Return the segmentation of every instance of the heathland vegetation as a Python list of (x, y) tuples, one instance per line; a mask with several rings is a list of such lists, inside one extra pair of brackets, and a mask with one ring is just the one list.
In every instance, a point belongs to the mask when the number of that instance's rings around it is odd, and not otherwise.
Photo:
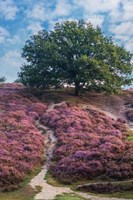
[(35, 125), (35, 121), (44, 113), (46, 109), (46, 105), (38, 102), (36, 98), (26, 92), (23, 87), (11, 84), (4, 84), (0, 89), (0, 190), (10, 190), (17, 189), (20, 183), (25, 179), (26, 175), (38, 166), (41, 165), (44, 159), (43, 155), (44, 149), (44, 141), (43, 137), (38, 130)]
[[(27, 177), (31, 176), (32, 172), (42, 165), (44, 161), (44, 150), (45, 132), (41, 133), (37, 126), (38, 122), (43, 126), (49, 127), (54, 133), (57, 139), (57, 141), (49, 168), (49, 172), (53, 178), (57, 180), (63, 184), (72, 185), (76, 183), (81, 184), (78, 188), (81, 190), (100, 193), (103, 191), (107, 193), (112, 193), (121, 191), (121, 196), (123, 191), (131, 195), (133, 190), (132, 186), (133, 172), (133, 144), (132, 133), (129, 132), (126, 124), (130, 119), (132, 124), (132, 118), (126, 113), (133, 113), (132, 104), (132, 99), (133, 95), (132, 91), (123, 92), (123, 95), (110, 95), (110, 100), (112, 102), (112, 109), (115, 108), (114, 101), (116, 97), (122, 99), (125, 109), (123, 119), (119, 117), (119, 112), (116, 120), (108, 116), (101, 110), (100, 112), (97, 106), (97, 101), (103, 100), (103, 105), (108, 103), (109, 96), (92, 93), (87, 96), (87, 94), (79, 98), (63, 92), (59, 91), (44, 92), (42, 96), (39, 95), (40, 100), (27, 88), (21, 85), (15, 84), (2, 84), (0, 90), (1, 97), (0, 112), (1, 117), (0, 124), (0, 142), (1, 146), (0, 151), (0, 188), (4, 191), (11, 191), (20, 188)], [(53, 109), (46, 112), (48, 106), (54, 100), (53, 95), (58, 95), (58, 101), (65, 101), (68, 97), (70, 101), (54, 107)], [(93, 102), (90, 101), (93, 96)], [(95, 104), (95, 108), (93, 107), (93, 103)], [(34, 190), (32, 194), (36, 194)], [(117, 100), (117, 103), (122, 103)], [(106, 101), (103, 99), (107, 97)], [(85, 185), (82, 183), (89, 183)], [(58, 94), (63, 95), (62, 97)]]

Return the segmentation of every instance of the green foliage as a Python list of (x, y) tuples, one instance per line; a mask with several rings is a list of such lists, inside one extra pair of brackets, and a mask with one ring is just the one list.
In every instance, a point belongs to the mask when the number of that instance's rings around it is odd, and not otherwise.
[(133, 141), (133, 135), (130, 135), (128, 138), (129, 141)]
[(3, 82), (7, 81), (6, 80), (6, 78), (4, 77), (0, 77), (0, 83)]
[(3, 200), (34, 200), (34, 197), (36, 193), (36, 191), (29, 186), (25, 186), (25, 187), (15, 191), (9, 192), (0, 192), (0, 199)]
[(132, 71), (132, 67), (131, 62), (132, 55), (123, 48), (113, 43), (113, 40), (103, 35), (99, 27), (94, 28), (91, 23), (84, 22), (83, 20), (77, 21), (67, 21), (60, 23), (56, 23), (53, 31), (49, 32), (45, 31), (40, 32), (36, 35), (33, 35), (26, 43), (23, 49), (22, 57), (26, 59), (27, 63), (22, 66), (19, 76), (24, 84), (34, 87), (41, 88), (47, 88), (53, 86), (57, 87), (62, 85), (65, 83), (75, 86), (75, 95), (77, 95), (85, 89), (90, 90), (100, 91), (104, 91), (108, 93), (112, 93), (117, 92), (121, 89), (121, 86), (128, 85), (130, 84), (132, 80), (130, 76)]
[(56, 200), (84, 200), (86, 199), (78, 195), (74, 194), (64, 194), (62, 195), (57, 195), (55, 199)]
[(110, 195), (108, 195), (108, 197), (113, 198), (113, 197), (116, 198), (122, 198), (129, 199), (133, 199), (133, 191), (123, 191), (125, 192), (120, 192), (114, 193)]
[(14, 82), (15, 83), (22, 83), (22, 82), (21, 78), (17, 78)]
[(52, 42), (50, 38), (50, 34), (48, 32), (44, 31), (40, 32), (39, 31), (38, 35), (33, 35), (26, 43), (23, 49), (22, 57), (26, 58), (28, 64), (24, 64), (21, 69), (21, 73), (19, 75), (20, 78), (22, 83), (36, 88), (47, 88), (51, 86), (56, 86), (60, 85), (60, 81), (57, 75), (56, 68), (53, 58), (54, 48)]

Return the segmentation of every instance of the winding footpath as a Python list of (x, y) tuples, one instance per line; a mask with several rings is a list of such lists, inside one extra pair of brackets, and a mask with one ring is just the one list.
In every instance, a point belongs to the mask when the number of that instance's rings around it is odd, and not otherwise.
[[(47, 183), (45, 179), (44, 179), (47, 173), (53, 153), (56, 143), (57, 140), (55, 136), (54, 135), (53, 131), (51, 130), (47, 127), (40, 124), (39, 125), (39, 129), (41, 129), (46, 132), (45, 136), (44, 144), (46, 148), (45, 153), (44, 151), (44, 156), (48, 157), (47, 158), (46, 161), (39, 174), (32, 179), (30, 183), (30, 186), (34, 188), (35, 190), (36, 186), (40, 186), (42, 188), (40, 193), (39, 193), (35, 196), (35, 200), (52, 200), (57, 196), (55, 195), (66, 193), (70, 193), (74, 192), (70, 189), (65, 187), (55, 187)], [(52, 104), (48, 107), (47, 112), (48, 112), (55, 108), (53, 107), (56, 105), (61, 105), (62, 103), (60, 104)]]
[[(55, 187), (51, 185), (46, 182), (45, 177), (48, 171), (49, 167), (53, 154), (57, 140), (55, 136), (53, 131), (47, 127), (40, 124), (38, 124), (38, 129), (39, 127), (40, 131), (45, 132), (45, 136), (44, 145), (46, 147), (44, 153), (45, 158), (46, 156), (46, 161), (39, 174), (32, 179), (30, 183), (30, 186), (35, 189), (36, 189), (37, 186), (41, 187), (41, 192), (40, 192), (35, 196), (35, 200), (54, 200), (57, 195), (62, 195), (60, 194), (66, 193), (70, 194), (71, 193), (76, 194), (89, 200), (126, 200), (128, 199), (120, 198), (110, 198), (94, 196), (83, 192), (75, 192), (70, 189), (71, 188), (63, 187)], [(64, 102), (57, 104), (51, 104), (48, 108), (46, 112), (48, 112), (54, 109), (54, 106), (58, 106), (63, 104)], [(131, 200), (130, 198), (129, 200)]]

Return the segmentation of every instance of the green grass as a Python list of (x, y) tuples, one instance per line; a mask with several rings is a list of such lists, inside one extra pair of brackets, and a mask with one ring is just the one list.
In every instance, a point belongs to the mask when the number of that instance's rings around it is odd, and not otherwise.
[(29, 186), (26, 186), (18, 190), (11, 192), (0, 192), (0, 200), (34, 200), (34, 197), (36, 193), (36, 191)]
[(65, 194), (61, 195), (57, 195), (55, 199), (56, 200), (86, 200), (86, 199), (82, 197), (75, 194)]
[[(92, 196), (98, 196), (102, 198), (103, 197), (118, 198), (133, 199), (133, 191), (129, 191), (125, 192), (118, 192), (111, 194), (106, 195), (108, 194), (101, 194), (103, 195), (99, 194), (96, 194), (92, 193), (94, 194), (91, 193)], [(73, 194), (64, 194), (62, 195), (57, 195), (55, 199), (56, 200), (85, 200), (87, 199), (80, 196)], [(88, 194), (90, 194), (89, 192)]]
[(49, 171), (48, 171), (46, 175), (45, 174), (45, 179), (47, 182), (49, 184), (55, 187), (66, 187), (66, 185), (62, 184), (59, 182), (57, 181), (59, 180), (57, 180), (53, 177)]
[(109, 194), (102, 194), (88, 193), (89, 194), (93, 195), (92, 196), (107, 197), (110, 198), (108, 197), (113, 198), (122, 198), (129, 199), (133, 199), (133, 191), (122, 191), (124, 192), (120, 191), (122, 192), (117, 192)]
[(133, 130), (128, 130), (128, 137), (127, 137), (129, 141), (133, 141)]
[(129, 141), (133, 141), (133, 135), (129, 135), (131, 136), (128, 136), (128, 139)]
[(0, 192), (0, 200), (34, 200), (34, 198), (35, 194), (39, 192), (41, 189), (40, 187), (36, 187), (35, 191), (31, 186), (28, 185), (28, 184), (32, 178), (38, 174), (40, 170), (40, 166), (36, 168), (31, 174), (26, 177), (24, 181), (20, 184), (20, 189), (8, 192)]
[(126, 191), (122, 192), (118, 192), (108, 195), (103, 195), (107, 197), (121, 198), (129, 199), (133, 199), (133, 191)]
[(74, 93), (73, 89), (69, 88), (70, 89), (65, 88), (64, 89), (48, 90), (42, 91), (38, 91), (38, 93), (37, 95), (37, 91), (33, 91), (31, 92), (39, 98), (39, 99), (45, 101), (43, 102), (52, 103), (59, 103), (63, 101), (64, 101), (74, 104), (82, 103), (82, 99), (80, 95), (79, 97), (73, 95)]

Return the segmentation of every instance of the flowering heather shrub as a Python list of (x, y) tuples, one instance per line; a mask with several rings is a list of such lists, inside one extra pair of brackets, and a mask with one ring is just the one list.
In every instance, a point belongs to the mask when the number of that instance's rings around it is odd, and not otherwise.
[(132, 121), (133, 123), (133, 110), (128, 110), (125, 114), (128, 120)]
[(2, 88), (6, 88), (7, 90), (7, 88), (16, 89), (25, 88), (25, 86), (24, 85), (20, 83), (14, 83), (16, 82), (12, 83), (2, 83), (0, 84)]
[(91, 179), (99, 177), (102, 179), (107, 179), (112, 178), (117, 180), (121, 180), (133, 177), (133, 143), (126, 141), (126, 128), (124, 124), (121, 120), (116, 121), (102, 113), (92, 109), (82, 110), (76, 107), (67, 106), (65, 103), (64, 105), (56, 107), (55, 109), (47, 113), (42, 115), (41, 122), (55, 130), (56, 137), (58, 138), (58, 142), (54, 154), (50, 168), (53, 175), (61, 181), (65, 183), (70, 183), (74, 181), (87, 179)]
[(34, 103), (32, 103), (29, 108), (30, 112), (35, 112), (39, 114), (40, 115), (42, 115), (46, 110), (47, 106), (42, 103), (38, 102)]
[(98, 183), (96, 184), (92, 184), (86, 185), (88, 184), (79, 187), (78, 189), (81, 190), (88, 192), (92, 192), (103, 193), (110, 193), (119, 192), (128, 191), (132, 191), (133, 189), (133, 185), (124, 185), (120, 184), (104, 183)]
[(47, 106), (36, 101), (38, 100), (31, 95), (26, 98), (26, 90), (23, 90), (23, 86), (17, 86), (17, 91), (15, 86), (10, 84), (8, 85), (5, 84), (3, 88), (0, 88), (0, 186), (1, 190), (11, 190), (17, 188), (22, 180), (24, 180), (25, 176), (32, 171), (35, 167), (39, 165), (43, 162), (44, 144), (44, 138), (37, 129), (35, 125), (35, 120), (41, 117), (42, 112), (45, 112)]

